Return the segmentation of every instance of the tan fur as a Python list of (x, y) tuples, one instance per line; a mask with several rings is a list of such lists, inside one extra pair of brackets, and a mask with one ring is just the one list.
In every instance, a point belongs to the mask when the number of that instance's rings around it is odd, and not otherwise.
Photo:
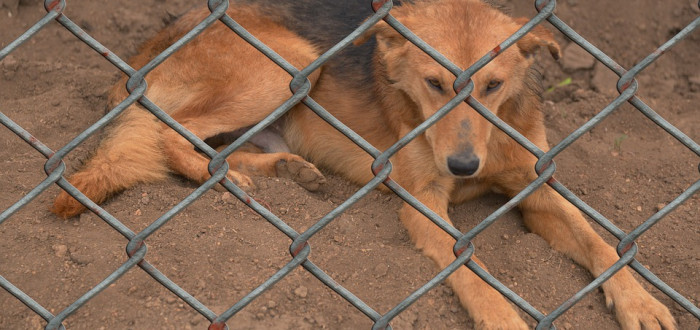
[[(146, 95), (185, 127), (202, 139), (257, 123), (291, 95), (288, 85), (291, 77), (218, 22), (146, 76), (150, 88)], [(391, 177), (448, 222), (448, 203), (459, 203), (493, 189), (512, 197), (537, 177), (534, 171), (535, 157), (463, 103), (391, 158), (394, 168)], [(377, 39), (374, 74), (376, 97), (370, 97), (320, 69), (309, 78), (313, 85), (310, 96), (378, 149), (385, 150), (456, 95), (451, 87), (455, 77), (381, 21), (357, 42), (374, 35)], [(201, 183), (209, 178), (206, 158), (195, 151), (191, 144), (136, 105), (131, 107), (121, 117), (90, 161), (68, 180), (96, 203), (137, 183), (163, 179), (171, 171)], [(313, 190), (323, 183), (323, 177), (311, 163), (363, 185), (373, 177), (369, 167), (374, 159), (301, 104), (285, 116), (282, 123), (283, 135), (293, 153), (263, 154), (239, 150), (228, 158), (231, 168), (228, 177), (243, 187), (252, 185), (249, 175), (286, 176)], [(466, 68), (518, 29), (525, 21), (515, 20), (477, 1), (443, 0), (400, 6), (390, 13), (459, 66)], [(560, 51), (550, 32), (538, 27), (471, 77), (476, 87), (471, 95), (545, 151), (547, 147), (539, 94), (529, 77), (533, 51), (544, 45), (556, 57)], [(577, 209), (546, 185), (525, 199), (519, 206), (529, 229), (545, 238), (553, 247), (569, 256), (597, 276), (618, 259), (617, 253), (596, 234)], [(625, 268), (602, 286), (608, 303), (613, 306), (623, 329), (672, 329), (675, 323), (667, 308), (647, 293)], [(479, 329), (527, 329), (526, 324), (505, 298), (465, 267), (447, 278)], [(228, 13), (242, 25), (299, 69), (318, 57), (318, 52), (310, 43), (260, 14), (254, 6), (237, 6)], [(400, 211), (400, 218), (416, 245), (442, 269), (455, 259), (451, 249), (456, 241), (407, 204)], [(132, 61), (135, 68), (141, 66), (208, 14), (203, 10), (189, 14), (148, 42)], [(465, 154), (465, 149), (480, 160), (476, 173), (462, 177), (452, 174), (447, 158)], [(57, 198), (51, 211), (65, 218), (81, 213), (85, 208), (63, 191)], [(126, 98), (123, 79), (111, 92), (113, 104)], [(426, 78), (441, 83), (442, 92), (428, 86)], [(488, 92), (486, 86), (495, 81), (503, 81), (497, 90)], [(454, 31), (461, 31), (461, 37), (456, 39)]]

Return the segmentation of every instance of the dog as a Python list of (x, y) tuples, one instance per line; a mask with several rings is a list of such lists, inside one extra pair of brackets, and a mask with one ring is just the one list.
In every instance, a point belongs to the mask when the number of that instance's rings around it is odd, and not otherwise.
[[(309, 96), (378, 149), (386, 150), (456, 95), (451, 86), (456, 78), (382, 20), (308, 78), (312, 86)], [(195, 135), (214, 146), (234, 139), (256, 124), (291, 96), (289, 88), (290, 76), (218, 21), (156, 68), (146, 77), (149, 84), (146, 96)], [(392, 157), (392, 179), (449, 223), (448, 205), (461, 203), (493, 190), (512, 197), (537, 178), (534, 156), (463, 102)], [(318, 167), (361, 185), (375, 177), (370, 169), (373, 158), (304, 106), (298, 105), (227, 158), (230, 168), (227, 177), (243, 189), (254, 186), (250, 176), (277, 176), (290, 178), (313, 192), (326, 182)], [(115, 193), (139, 183), (165, 179), (172, 172), (199, 183), (211, 178), (207, 168), (209, 161), (186, 140), (139, 106), (133, 105), (120, 115), (91, 159), (67, 180), (97, 204)], [(227, 14), (297, 68), (307, 67), (324, 50), (339, 41), (371, 14), (369, 0), (329, 1), (242, 0), (233, 4)], [(527, 19), (514, 19), (491, 5), (473, 0), (420, 0), (396, 2), (391, 14), (434, 48), (465, 69), (520, 28)], [(542, 47), (558, 58), (559, 47), (551, 32), (538, 26), (473, 75), (474, 90), (471, 95), (544, 151), (548, 149), (541, 105), (542, 86), (533, 67), (534, 53)], [(540, 187), (519, 204), (526, 227), (597, 276), (619, 259), (614, 249), (599, 237), (576, 208), (548, 186)], [(668, 309), (643, 289), (626, 267), (601, 286), (623, 329), (674, 329), (676, 324)], [(503, 296), (464, 266), (446, 279), (479, 329), (527, 329), (526, 323)], [(398, 215), (416, 246), (442, 269), (454, 261), (454, 239), (406, 203)], [(210, 14), (208, 9), (191, 11), (147, 42), (130, 62), (135, 69), (142, 66)], [(51, 210), (66, 219), (82, 212), (86, 208), (66, 193), (61, 191)], [(124, 77), (110, 92), (112, 106), (128, 96)]]

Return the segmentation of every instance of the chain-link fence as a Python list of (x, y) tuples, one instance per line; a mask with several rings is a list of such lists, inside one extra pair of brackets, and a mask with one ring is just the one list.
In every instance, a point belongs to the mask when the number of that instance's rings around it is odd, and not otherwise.
[[(128, 81), (129, 97), (59, 150), (52, 150), (0, 111), (0, 122), (48, 159), (45, 165), (46, 178), (27, 194), (0, 214), (0, 225), (55, 183), (67, 191), (127, 239), (128, 260), (106, 278), (66, 308), (55, 315), (1, 275), (0, 285), (49, 323), (47, 329), (63, 329), (63, 321), (131, 269), (138, 266), (211, 322), (210, 329), (224, 329), (226, 321), (295, 269), (302, 267), (372, 320), (376, 329), (387, 328), (391, 320), (460, 267), (465, 265), (536, 320), (539, 328), (546, 329), (567, 310), (627, 265), (693, 315), (700, 320), (700, 309), (634, 259), (638, 251), (635, 241), (663, 218), (700, 190), (699, 180), (629, 233), (623, 231), (561, 184), (551, 178), (555, 171), (554, 158), (583, 135), (591, 130), (624, 103), (628, 102), (694, 153), (700, 157), (700, 145), (677, 129), (636, 96), (637, 88), (636, 76), (700, 25), (700, 17), (694, 20), (656, 50), (628, 71), (574, 31), (553, 13), (557, 1), (537, 0), (535, 5), (539, 13), (514, 34), (471, 66), (463, 70), (416, 36), (391, 15), (392, 0), (366, 0), (376, 12), (353, 32), (306, 67), (299, 70), (258, 40), (226, 14), (230, 2), (218, 0), (207, 1), (211, 14), (194, 28), (143, 67), (134, 69), (64, 15), (66, 0), (45, 0), (45, 7), (48, 13), (22, 35), (0, 51), (0, 61), (51, 22), (56, 21), (130, 77)], [(465, 102), (493, 124), (523, 146), (539, 159), (536, 166), (539, 177), (526, 188), (468, 232), (462, 233), (447, 223), (389, 178), (392, 169), (389, 158), (449, 112), (460, 102)], [(171, 118), (144, 95), (147, 87), (143, 77), (217, 20), (221, 22), (290, 74), (290, 88), (295, 94), (266, 118), (225, 149), (218, 153)], [(378, 150), (330, 114), (309, 96), (310, 86), (307, 78), (381, 19), (455, 75), (454, 87), (458, 95), (449, 103), (386, 151)], [(616, 85), (620, 95), (587, 122), (545, 153), (470, 96), (473, 86), (470, 77), (544, 20), (549, 22), (620, 77)], [(228, 168), (225, 159), (251, 137), (278, 119), (298, 103), (302, 103), (376, 159), (372, 167), (376, 177), (305, 231), (299, 233), (269, 210), (225, 178)], [(65, 166), (62, 159), (98, 130), (102, 128), (136, 101), (212, 159), (209, 166), (212, 177), (143, 230), (137, 233), (87, 198), (64, 179)], [(382, 183), (387, 185), (393, 192), (422, 213), (457, 240), (454, 251), (464, 250), (454, 262), (385, 314), (378, 312), (336, 281), (310, 260), (309, 239)], [(471, 258), (475, 250), (470, 241), (539, 187), (547, 184), (618, 239), (619, 261), (558, 307), (546, 315), (481, 268)], [(218, 315), (144, 259), (147, 254), (146, 239), (206, 192), (219, 183), (292, 240), (289, 250), (292, 257), (285, 266), (224, 312)]]

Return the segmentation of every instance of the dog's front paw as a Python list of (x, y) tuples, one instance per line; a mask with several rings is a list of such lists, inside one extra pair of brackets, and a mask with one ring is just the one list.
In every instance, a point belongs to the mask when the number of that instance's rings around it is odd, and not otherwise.
[(526, 323), (516, 314), (512, 316), (502, 316), (494, 318), (486, 319), (481, 320), (476, 322), (475, 328), (481, 330), (526, 330), (530, 329)]
[(304, 160), (299, 157), (299, 159), (281, 159), (276, 164), (277, 176), (292, 179), (304, 188), (310, 191), (317, 191), (326, 181), (326, 180), (322, 173), (312, 164)]
[(508, 330), (512, 329), (517, 330), (525, 330), (530, 329), (527, 324), (510, 305), (501, 297), (498, 298), (500, 299), (487, 301), (478, 312), (470, 313), (473, 317), (475, 324), (475, 329), (484, 330)]
[(626, 330), (637, 329), (664, 329), (669, 330), (676, 329), (675, 321), (667, 307), (653, 297), (640, 286), (632, 290), (628, 290), (621, 297), (609, 298), (606, 299), (609, 307), (613, 308), (621, 327)]
[[(252, 179), (248, 176), (236, 171), (230, 170), (226, 176), (229, 180), (241, 189), (247, 192), (253, 191), (256, 187)], [(218, 184), (213, 187), (215, 191), (224, 192), (228, 190), (221, 184)]]

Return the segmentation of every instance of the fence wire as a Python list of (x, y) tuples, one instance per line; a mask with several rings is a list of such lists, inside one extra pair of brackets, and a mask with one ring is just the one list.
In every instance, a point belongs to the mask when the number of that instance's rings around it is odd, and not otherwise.
[[(66, 329), (61, 322), (131, 269), (139, 267), (211, 322), (209, 329), (227, 329), (226, 321), (292, 271), (301, 266), (363, 313), (374, 322), (373, 329), (387, 329), (391, 320), (460, 267), (466, 266), (536, 320), (538, 329), (549, 329), (556, 319), (590, 292), (598, 288), (624, 266), (628, 265), (649, 282), (684, 308), (696, 318), (700, 319), (700, 309), (656, 276), (634, 258), (638, 250), (635, 241), (668, 214), (700, 190), (700, 180), (694, 183), (664, 207), (630, 232), (626, 233), (552, 177), (557, 168), (553, 158), (627, 102), (700, 157), (700, 145), (672, 125), (636, 96), (638, 85), (635, 79), (637, 75), (700, 25), (700, 16), (628, 71), (594, 46), (552, 13), (557, 1), (537, 0), (535, 4), (538, 14), (511, 36), (471, 66), (463, 70), (419, 38), (391, 15), (392, 0), (366, 0), (375, 13), (354, 31), (306, 67), (299, 70), (248, 32), (226, 13), (230, 4), (228, 0), (208, 0), (211, 14), (181, 38), (141, 68), (133, 68), (78, 26), (64, 14), (67, 0), (45, 0), (46, 15), (19, 37), (0, 50), (0, 61), (51, 22), (56, 21), (131, 78), (126, 85), (131, 94), (99, 120), (57, 151), (52, 150), (0, 111), (0, 122), (48, 159), (44, 167), (47, 177), (27, 194), (0, 214), (0, 225), (52, 185), (57, 184), (130, 241), (125, 248), (129, 259), (107, 277), (56, 315), (0, 275), (0, 286), (48, 322), (45, 329)], [(144, 95), (147, 88), (144, 76), (217, 20), (223, 23), (291, 75), (290, 87), (294, 94), (267, 117), (222, 151), (218, 153), (170, 117)], [(335, 118), (309, 96), (310, 84), (307, 77), (381, 19), (455, 75), (454, 88), (458, 95), (429, 118), (385, 151), (380, 151)], [(468, 232), (462, 233), (420, 202), (390, 178), (392, 167), (388, 159), (462, 102), (466, 103), (538, 158), (536, 170), (539, 177), (518, 194)], [(617, 89), (620, 95), (587, 122), (545, 153), (471, 96), (473, 90), (472, 75), (535, 27), (546, 20), (618, 75)], [(225, 159), (251, 137), (275, 121), (300, 102), (342, 133), (375, 159), (372, 168), (375, 178), (305, 231), (300, 234), (225, 177), (229, 167)], [(209, 169), (212, 177), (143, 230), (136, 234), (119, 220), (86, 197), (64, 178), (64, 157), (136, 101), (211, 158)], [(489, 274), (471, 259), (474, 249), (471, 240), (538, 188), (546, 184), (550, 186), (619, 240), (617, 249), (620, 259), (590, 283), (546, 315)], [(310, 248), (308, 240), (371, 191), (382, 183), (455, 239), (456, 260), (386, 313), (381, 314), (334, 280), (310, 260)], [(287, 264), (219, 316), (145, 260), (147, 253), (146, 239), (215, 185), (220, 184), (292, 240), (289, 249), (291, 258)]]

